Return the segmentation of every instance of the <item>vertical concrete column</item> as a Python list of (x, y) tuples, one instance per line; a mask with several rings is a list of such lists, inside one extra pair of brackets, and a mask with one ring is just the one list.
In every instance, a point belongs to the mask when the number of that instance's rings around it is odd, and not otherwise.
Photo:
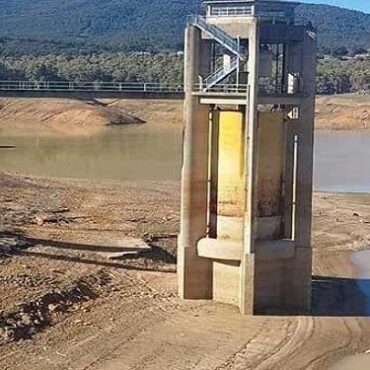
[(300, 114), (298, 153), (297, 184), (297, 222), (296, 226), (297, 236), (297, 246), (311, 248), (311, 231), (312, 209), (313, 175), (313, 156), (314, 134), (315, 93), (316, 57), (316, 43), (315, 34), (306, 30), (302, 46), (302, 69), (303, 97), (301, 105)]
[(258, 79), (259, 73), (258, 69), (259, 63), (259, 44), (260, 46), (258, 20), (255, 18), (250, 26), (249, 38), (248, 81), (248, 99), (246, 115), (246, 135), (245, 140), (247, 173), (246, 174), (246, 204), (244, 220), (244, 249), (241, 264), (240, 304), (241, 313), (253, 315), (254, 310), (255, 259), (254, 248), (255, 241), (254, 228), (256, 214), (257, 190), (257, 170), (258, 116), (257, 106), (258, 94)]
[(294, 132), (297, 136), (298, 143), (297, 154), (297, 166), (295, 195), (296, 199), (295, 212), (295, 241), (296, 249), (294, 261), (289, 266), (289, 276), (286, 276), (285, 293), (285, 301), (288, 307), (296, 312), (309, 312), (311, 307), (312, 256), (311, 239), (312, 211), (313, 176), (313, 155), (314, 133), (315, 78), (316, 58), (316, 41), (315, 34), (309, 30), (305, 30), (304, 39), (300, 44), (293, 48), (293, 58), (299, 62), (299, 70), (301, 74), (303, 92), (300, 106), (299, 107), (299, 116), (296, 123)]
[(185, 127), (182, 176), (181, 222), (178, 249), (178, 283), (180, 297), (187, 299), (201, 299), (212, 298), (212, 260), (198, 257), (196, 247), (198, 240), (206, 236), (207, 228), (208, 199), (207, 195), (208, 185), (208, 167), (209, 115), (209, 106), (199, 104), (198, 98), (192, 95), (194, 83), (198, 83), (198, 77), (204, 67), (204, 60), (200, 59), (202, 45), (201, 32), (193, 26), (188, 26), (185, 36)]

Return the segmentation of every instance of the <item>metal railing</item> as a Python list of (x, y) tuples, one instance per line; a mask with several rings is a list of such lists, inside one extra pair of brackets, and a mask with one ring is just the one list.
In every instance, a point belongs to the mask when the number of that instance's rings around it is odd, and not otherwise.
[(224, 65), (213, 73), (213, 74), (207, 77), (204, 82), (207, 88), (210, 88), (225, 78), (231, 73), (237, 69), (239, 64), (239, 60), (237, 56), (231, 60), (228, 64)]
[(279, 84), (269, 84), (259, 83), (258, 89), (259, 95), (264, 96), (270, 96), (277, 95), (275, 96), (284, 95), (296, 95), (302, 93), (302, 85), (298, 84), (292, 88), (291, 86)]
[(184, 91), (184, 85), (175, 83), (164, 83), (150, 82), (146, 83), (130, 82), (79, 82), (57, 81), (0, 81), (0, 91), (52, 91), (61, 92), (65, 91), (86, 92), (97, 92), (101, 91), (108, 92), (138, 92), (143, 93), (147, 92), (176, 93), (180, 93)]
[(246, 94), (248, 91), (248, 85), (244, 84), (220, 84), (212, 85), (214, 86), (208, 88), (202, 84), (194, 84), (193, 88), (193, 92), (197, 92), (207, 94), (217, 93), (238, 94)]
[(193, 25), (198, 27), (211, 36), (217, 41), (230, 51), (236, 55), (241, 59), (245, 58), (240, 49), (240, 46), (237, 40), (233, 38), (228, 34), (220, 28), (212, 24), (206, 22), (206, 20), (202, 17), (197, 15), (193, 15), (188, 17), (188, 22)]
[(248, 15), (252, 15), (252, 7), (250, 6), (245, 6), (241, 7), (211, 7), (210, 11), (208, 15), (209, 16), (231, 16)]
[[(23, 92), (21, 91), (38, 92), (46, 91), (55, 92), (92, 92), (141, 93), (184, 93), (184, 85), (175, 83), (156, 83), (102, 82), (74, 82), (52, 81), (0, 81), (0, 91)], [(283, 95), (281, 94), (295, 95), (302, 92), (302, 84), (299, 79), (295, 85), (290, 84), (286, 85), (267, 83), (260, 79), (259, 84), (259, 95)], [(193, 86), (193, 92), (243, 94), (248, 91), (248, 84), (218, 84), (208, 85), (204, 83), (200, 83)], [(233, 65), (229, 66), (230, 71)]]

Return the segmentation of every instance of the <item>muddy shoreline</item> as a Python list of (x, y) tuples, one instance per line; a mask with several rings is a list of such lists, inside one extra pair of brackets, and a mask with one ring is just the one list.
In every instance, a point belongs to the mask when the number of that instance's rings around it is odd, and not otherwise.
[[(179, 181), (126, 181), (122, 182), (34, 177), (0, 173), (0, 213), (1, 237), (9, 238), (0, 260), (0, 292), (1, 296), (0, 335), (0, 368), (6, 370), (94, 369), (117, 370), (123, 364), (129, 369), (188, 367), (215, 369), (234, 369), (243, 368), (264, 369), (281, 368), (294, 370), (299, 368), (326, 369), (342, 357), (366, 351), (370, 346), (370, 324), (362, 296), (356, 287), (357, 275), (350, 258), (354, 251), (365, 250), (370, 246), (370, 194), (344, 194), (316, 193), (314, 198), (313, 246), (314, 252), (313, 315), (306, 317), (282, 317), (259, 316), (249, 318), (241, 317), (235, 308), (207, 301), (180, 301), (176, 293), (176, 242), (179, 224), (180, 186)], [(194, 336), (199, 327), (208, 333), (207, 338)], [(121, 255), (117, 258), (111, 256), (117, 246)], [(144, 250), (137, 247), (136, 240), (144, 242)], [(202, 359), (203, 367), (196, 365)]]
[[(8, 99), (0, 98), (0, 132), (4, 135), (56, 136), (61, 137), (89, 137), (106, 131), (109, 127), (134, 124), (154, 125), (163, 129), (176, 127), (180, 130), (183, 125), (183, 101), (159, 100), (111, 100), (113, 99), (83, 101), (68, 99)], [(316, 113), (315, 126), (317, 130), (356, 130), (361, 131), (370, 129), (370, 97), (353, 94), (345, 94), (329, 96), (316, 96)]]

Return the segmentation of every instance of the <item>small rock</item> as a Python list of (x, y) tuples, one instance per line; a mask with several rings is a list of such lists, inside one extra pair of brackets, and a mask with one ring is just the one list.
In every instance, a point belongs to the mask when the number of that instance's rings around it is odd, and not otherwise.
[(52, 269), (51, 272), (58, 274), (65, 274), (65, 271), (64, 271), (57, 269)]
[(41, 226), (45, 223), (57, 223), (60, 219), (57, 215), (53, 214), (39, 214), (34, 217), (34, 220), (36, 224)]
[(32, 324), (32, 322), (31, 317), (27, 314), (23, 314), (22, 313), (21, 318), (22, 323), (28, 326)]
[(51, 312), (53, 312), (57, 310), (58, 308), (58, 306), (54, 304), (49, 304), (48, 306), (48, 310)]

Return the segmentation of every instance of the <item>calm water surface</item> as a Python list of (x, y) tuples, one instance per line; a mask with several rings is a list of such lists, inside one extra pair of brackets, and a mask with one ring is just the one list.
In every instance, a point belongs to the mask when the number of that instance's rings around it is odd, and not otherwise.
[(97, 179), (132, 180), (174, 180), (180, 177), (182, 135), (180, 130), (172, 128), (159, 130), (155, 127), (149, 126), (113, 127), (101, 134), (90, 137), (69, 138), (47, 137), (12, 137), (0, 136), (0, 169), (29, 175)]
[[(103, 134), (84, 138), (28, 137), (0, 137), (0, 170), (14, 171), (31, 175), (98, 179), (131, 180), (176, 180), (180, 179), (182, 144), (182, 134), (180, 128), (159, 129), (153, 125), (137, 126), (113, 127)], [(315, 166), (314, 185), (316, 190), (327, 191), (358, 192), (370, 192), (370, 132), (317, 132), (315, 140)]]
[(370, 132), (357, 132), (353, 131), (347, 132), (332, 132), (317, 132), (315, 136), (315, 166), (314, 185), (316, 190), (339, 192), (370, 192)]

